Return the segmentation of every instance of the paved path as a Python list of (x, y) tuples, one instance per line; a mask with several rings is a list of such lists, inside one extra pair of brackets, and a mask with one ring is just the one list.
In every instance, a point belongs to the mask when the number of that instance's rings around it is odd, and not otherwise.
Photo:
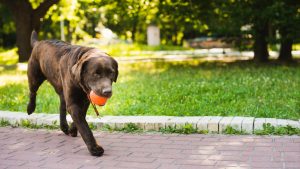
[(106, 150), (103, 157), (93, 157), (89, 155), (85, 145), (80, 137), (73, 138), (65, 135), (59, 131), (33, 130), (18, 128), (2, 127), (0, 130), (0, 168), (35, 169), (49, 168), (60, 169), (74, 169), (78, 168), (82, 169), (105, 168), (136, 168), (163, 169), (168, 168), (175, 169), (179, 168), (186, 169), (193, 168), (198, 169), (205, 168), (205, 169), (216, 168), (300, 168), (300, 136), (267, 136), (269, 137), (250, 136), (200, 135), (156, 134), (132, 134), (118, 133), (94, 132), (96, 138)]

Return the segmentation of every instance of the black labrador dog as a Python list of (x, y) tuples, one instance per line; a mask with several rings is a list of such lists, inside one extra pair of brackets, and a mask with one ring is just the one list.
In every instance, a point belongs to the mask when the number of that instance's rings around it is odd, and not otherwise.
[[(111, 97), (112, 93), (112, 83), (117, 81), (118, 73), (118, 63), (113, 58), (97, 49), (94, 48), (72, 45), (65, 42), (56, 40), (47, 40), (37, 41), (37, 33), (33, 30), (31, 37), (31, 45), (33, 48), (28, 64), (28, 78), (30, 94), (30, 98), (27, 109), (29, 115), (34, 112), (36, 105), (36, 98), (37, 90), (44, 80), (48, 80), (53, 87), (60, 98), (60, 128), (66, 135), (77, 136), (77, 131), (78, 129), (90, 153), (95, 156), (100, 156), (104, 153), (104, 149), (97, 144), (92, 132), (89, 127), (85, 118), (90, 102), (87, 95), (90, 91), (94, 91), (98, 95), (105, 97)], [(66, 118), (66, 111), (69, 112), (73, 120), (69, 128)]]

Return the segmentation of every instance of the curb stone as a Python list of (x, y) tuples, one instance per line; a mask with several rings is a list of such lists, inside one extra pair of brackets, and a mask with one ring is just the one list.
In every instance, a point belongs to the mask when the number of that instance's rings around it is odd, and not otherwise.
[[(239, 117), (238, 116), (232, 117), (210, 116), (197, 116), (185, 117), (163, 116), (105, 116), (100, 118), (91, 116), (87, 116), (86, 118), (88, 122), (93, 124), (97, 128), (101, 128), (105, 125), (109, 126), (113, 129), (125, 127), (126, 124), (132, 123), (144, 130), (149, 131), (159, 131), (160, 129), (164, 129), (170, 126), (174, 128), (179, 129), (183, 128), (187, 124), (191, 124), (197, 131), (201, 131), (205, 130), (211, 133), (222, 133), (228, 125), (239, 131), (244, 131), (245, 133), (252, 134), (256, 130), (263, 130), (263, 123), (269, 123), (273, 126), (284, 126), (289, 125), (295, 128), (300, 128), (300, 120), (290, 120), (270, 118)], [(21, 124), (23, 120), (27, 120), (34, 124), (41, 125), (48, 125), (59, 124), (59, 114), (53, 114), (35, 113), (31, 115), (27, 115), (27, 113), (20, 112), (0, 111), (0, 120), (4, 120), (9, 122), (11, 124)], [(67, 119), (68, 123), (72, 122), (70, 115), (67, 115)]]
[(266, 119), (264, 118), (255, 118), (254, 123), (254, 124), (253, 130), (262, 130), (263, 128), (263, 124), (266, 123)]
[(224, 129), (225, 130), (228, 125), (229, 127), (231, 122), (233, 118), (234, 117), (224, 117), (220, 120), (219, 125), (219, 133), (224, 133)]
[(256, 118), (252, 117), (245, 117), (242, 122), (242, 131), (243, 131), (248, 134), (249, 134), (253, 133), (254, 123), (254, 119)]
[(208, 125), (208, 132), (211, 133), (218, 133), (219, 131), (219, 123), (223, 117), (217, 116), (211, 116), (213, 117), (209, 120)]

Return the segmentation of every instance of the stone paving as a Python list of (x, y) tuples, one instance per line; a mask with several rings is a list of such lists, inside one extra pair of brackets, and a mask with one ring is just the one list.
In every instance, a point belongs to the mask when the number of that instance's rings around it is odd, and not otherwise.
[(300, 168), (300, 136), (257, 136), (249, 135), (245, 136), (209, 135), (194, 134), (190, 135), (148, 133), (139, 134), (121, 133), (113, 133), (94, 131), (95, 138), (104, 148), (106, 153), (101, 157), (96, 157), (90, 156), (84, 143), (80, 136), (75, 138), (64, 135), (61, 131), (55, 130), (46, 130), (42, 129), (36, 130), (6, 127), (0, 127), (0, 169), (95, 169), (106, 169), (113, 168), (120, 169), (125, 168), (136, 169), (208, 169), (212, 168), (221, 169), (240, 168), (238, 169), (255, 168), (270, 168), (274, 169), (279, 168)]

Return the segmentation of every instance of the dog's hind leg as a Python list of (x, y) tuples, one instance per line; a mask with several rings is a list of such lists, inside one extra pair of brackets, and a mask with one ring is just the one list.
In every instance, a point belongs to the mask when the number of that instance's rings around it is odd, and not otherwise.
[(36, 97), (37, 91), (40, 86), (46, 78), (45, 77), (42, 72), (38, 62), (37, 60), (31, 58), (28, 63), (28, 69), (27, 76), (28, 74), (29, 91), (30, 89), (29, 97), (30, 95), (29, 102), (27, 107), (27, 111), (28, 115), (32, 114), (34, 112), (36, 105)]

